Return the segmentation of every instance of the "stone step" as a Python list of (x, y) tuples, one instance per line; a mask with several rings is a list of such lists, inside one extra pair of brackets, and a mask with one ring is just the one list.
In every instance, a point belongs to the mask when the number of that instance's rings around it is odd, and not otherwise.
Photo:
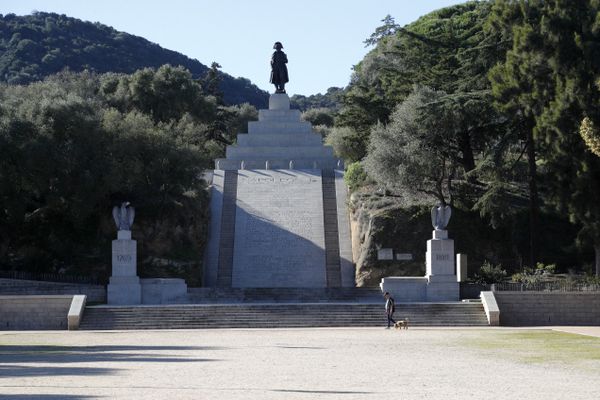
[[(301, 327), (354, 326), (383, 326), (386, 322), (382, 304), (305, 303), (303, 304), (238, 304), (147, 306), (122, 306), (118, 307), (102, 306), (87, 306), (80, 329), (181, 329), (204, 328), (268, 328)], [(487, 320), (481, 304), (471, 303), (421, 303), (419, 304), (397, 304), (396, 319), (408, 318), (412, 326), (487, 326)]]
[(263, 134), (259, 135), (239, 134), (237, 136), (237, 145), (241, 147), (244, 146), (258, 147), (265, 146), (279, 146), (283, 147), (306, 146), (323, 146), (321, 135), (310, 133), (306, 134)]
[(249, 302), (268, 302), (279, 303), (284, 302), (288, 303), (301, 302), (328, 302), (328, 303), (341, 301), (348, 302), (362, 302), (381, 303), (382, 299), (381, 290), (373, 288), (242, 288), (189, 288), (186, 299), (180, 299), (179, 303), (194, 303), (223, 302), (228, 301), (232, 303)]
[[(266, 161), (269, 161), (269, 169), (286, 170), (304, 170), (312, 172), (316, 172), (321, 169), (327, 168), (342, 169), (344, 168), (342, 161), (334, 158), (327, 157), (325, 158), (312, 158), (300, 159), (296, 158), (292, 159), (280, 158), (267, 158), (243, 160), (215, 159), (215, 170), (266, 170)], [(293, 167), (290, 169), (290, 161), (293, 161)], [(246, 165), (242, 169), (242, 162)]]
[(297, 122), (301, 121), (301, 114), (300, 110), (268, 110), (264, 109), (259, 111), (258, 121), (265, 121), (288, 122)]
[(267, 160), (274, 159), (285, 159), (289, 160), (302, 159), (309, 159), (334, 158), (333, 148), (329, 146), (317, 145), (315, 146), (277, 146), (253, 147), (231, 146), (227, 146), (226, 151), (226, 158), (229, 160), (244, 160), (263, 159)]
[(312, 127), (310, 123), (305, 121), (292, 122), (266, 121), (252, 121), (248, 123), (248, 134), (277, 134), (312, 133)]

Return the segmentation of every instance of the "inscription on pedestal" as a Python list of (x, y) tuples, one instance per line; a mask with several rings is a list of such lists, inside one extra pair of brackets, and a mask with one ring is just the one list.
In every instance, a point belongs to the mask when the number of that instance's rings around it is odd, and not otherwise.
[(454, 241), (451, 239), (432, 239), (427, 242), (426, 265), (426, 272), (427, 276), (434, 275), (455, 275), (454, 266)]
[(112, 276), (137, 276), (136, 265), (136, 240), (114, 240), (112, 243)]

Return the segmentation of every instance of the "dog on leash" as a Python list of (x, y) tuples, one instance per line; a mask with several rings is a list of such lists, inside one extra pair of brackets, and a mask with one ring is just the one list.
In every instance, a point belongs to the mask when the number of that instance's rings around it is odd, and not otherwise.
[(409, 320), (407, 317), (406, 319), (400, 320), (397, 321), (394, 325), (395, 328), (398, 329), (408, 329), (409, 324)]

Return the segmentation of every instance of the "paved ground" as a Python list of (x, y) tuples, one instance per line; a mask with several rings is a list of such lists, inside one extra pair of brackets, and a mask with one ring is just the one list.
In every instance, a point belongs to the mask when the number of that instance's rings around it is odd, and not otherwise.
[(468, 399), (600, 399), (600, 338), (541, 330), (483, 329), (410, 329), (406, 331), (365, 328), (358, 329), (197, 330), (185, 331), (73, 332), (0, 332), (0, 399), (77, 399), (100, 398), (147, 399)]

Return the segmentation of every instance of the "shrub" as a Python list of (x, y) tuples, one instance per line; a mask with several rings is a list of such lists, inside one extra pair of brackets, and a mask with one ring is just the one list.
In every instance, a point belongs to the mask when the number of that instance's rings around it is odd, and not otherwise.
[(506, 278), (507, 274), (506, 270), (502, 268), (501, 264), (495, 265), (486, 260), (483, 264), (478, 273), (474, 276), (477, 283), (491, 284), (501, 282)]
[(528, 267), (524, 267), (523, 272), (516, 273), (511, 276), (511, 280), (514, 282), (526, 283), (527, 284), (532, 284), (540, 282), (544, 276), (548, 276), (555, 273), (556, 268), (556, 264), (548, 264), (548, 265), (538, 262), (535, 268)]
[(361, 162), (354, 162), (349, 165), (346, 171), (343, 179), (352, 192), (364, 184), (367, 178), (367, 175), (362, 166)]

